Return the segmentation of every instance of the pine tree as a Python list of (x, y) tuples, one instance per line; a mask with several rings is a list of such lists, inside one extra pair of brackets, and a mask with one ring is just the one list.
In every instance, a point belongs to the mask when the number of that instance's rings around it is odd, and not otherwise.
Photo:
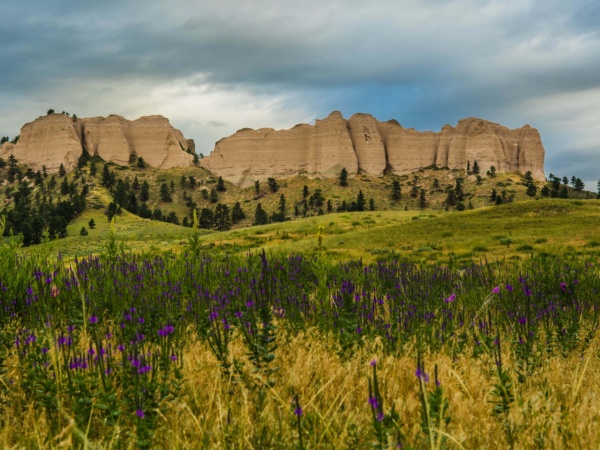
[(365, 211), (366, 201), (363, 193), (362, 190), (359, 190), (359, 192), (357, 196), (356, 207), (356, 211)]
[(373, 198), (370, 198), (369, 203), (369, 210), (371, 211), (375, 211), (375, 203)]
[(419, 203), (419, 207), (422, 209), (426, 208), (427, 204), (426, 193), (424, 189), (422, 189), (420, 190)]
[(226, 188), (222, 176), (219, 176), (216, 187), (217, 191), (222, 192), (226, 191)]
[(113, 178), (109, 168), (108, 164), (105, 164), (103, 168), (102, 176), (101, 180), (101, 184), (106, 187), (111, 187)]
[(88, 232), (85, 227), (82, 227), (79, 234), (81, 235), (79, 236), (87, 236), (88, 234)]
[(213, 187), (210, 192), (210, 194), (209, 199), (210, 203), (217, 203), (219, 199), (217, 192), (217, 190)]
[(398, 180), (394, 180), (392, 184), (391, 198), (395, 201), (399, 201), (401, 198), (401, 188), (400, 183)]
[(255, 214), (255, 218), (254, 225), (263, 225), (268, 223), (268, 216), (266, 212), (262, 207), (261, 203), (258, 203), (256, 207)]
[(211, 208), (203, 208), (201, 211), (199, 219), (199, 228), (208, 229), (212, 229), (214, 220), (214, 216), (213, 211)]
[(161, 200), (164, 202), (172, 202), (172, 197), (168, 187), (166, 183), (161, 184), (160, 194)]
[(595, 198), (600, 199), (600, 179), (597, 184), (597, 197)]
[(149, 200), (150, 196), (150, 187), (147, 181), (145, 179), (141, 187), (140, 195), (140, 199), (142, 202), (146, 202)]
[(231, 220), (233, 224), (235, 224), (241, 220), (245, 219), (245, 214), (241, 206), (240, 202), (236, 202), (234, 206), (233, 207), (231, 214)]
[(88, 225), (90, 229), (94, 229), (95, 227), (95, 222), (93, 218), (89, 220)]
[(66, 171), (64, 166), (63, 163), (61, 163), (59, 168), (59, 172), (58, 173), (59, 177), (64, 177), (66, 175)]
[(225, 204), (220, 203), (215, 207), (214, 222), (214, 228), (219, 231), (225, 231), (231, 229), (231, 221), (229, 209)]
[(345, 167), (341, 170), (339, 177), (340, 186), (344, 186), (342, 187), (348, 186), (348, 182), (347, 181), (348, 177), (348, 173)]
[(268, 184), (271, 191), (272, 192), (274, 193), (278, 191), (279, 187), (276, 180), (273, 178), (268, 178)]
[(333, 211), (333, 208), (331, 199), (328, 199), (327, 202), (327, 212), (330, 213)]
[(255, 195), (258, 196), (260, 192), (260, 184), (258, 180), (256, 180), (254, 185), (255, 189)]
[[(480, 173), (480, 169), (478, 164), (476, 160), (474, 160), (472, 172), (473, 174), (478, 175)], [(495, 168), (494, 171), (495, 173)]]
[(139, 157), (137, 161), (137, 167), (140, 168), (145, 168), (146, 165), (145, 162), (142, 157)]
[(309, 196), (309, 190), (307, 185), (304, 185), (303, 188), (303, 197), (306, 198)]

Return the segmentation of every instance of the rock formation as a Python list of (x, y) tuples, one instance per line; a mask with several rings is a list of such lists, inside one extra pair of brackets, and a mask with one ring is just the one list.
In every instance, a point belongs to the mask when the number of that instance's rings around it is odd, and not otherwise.
[(302, 124), (288, 130), (262, 129), (258, 130), (244, 129), (227, 138), (220, 140), (211, 154), (202, 160), (202, 165), (214, 173), (235, 184), (248, 187), (256, 180), (263, 181), (269, 177), (283, 178), (301, 174), (330, 178), (337, 177), (342, 168), (346, 168), (350, 176), (360, 172), (376, 176), (382, 175), (385, 170), (398, 174), (410, 173), (421, 168), (432, 166), (463, 169), (476, 160), (483, 174), (494, 165), (498, 173), (531, 171), (534, 178), (543, 180), (544, 149), (538, 131), (528, 125), (514, 131), (497, 124), (474, 118), (462, 119), (455, 128), (446, 124), (439, 133), (418, 131), (404, 128), (395, 121), (380, 122), (368, 114), (356, 114), (346, 121), (339, 112), (334, 112), (322, 120), (317, 120), (314, 126)]
[(129, 163), (131, 155), (141, 157), (151, 166), (159, 168), (167, 168), (190, 165), (193, 161), (193, 156), (184, 150), (194, 149), (193, 141), (185, 139), (180, 131), (173, 128), (167, 119), (161, 116), (147, 116), (131, 121), (116, 115), (105, 117), (75, 119), (63, 114), (49, 114), (22, 126), (20, 138), (16, 145), (5, 143), (0, 149), (0, 156), (6, 159), (12, 153), (18, 161), (26, 164), (35, 169), (41, 169), (44, 165), (48, 171), (56, 171), (62, 163), (67, 171), (73, 169), (84, 148), (92, 155), (97, 155), (106, 161), (124, 165)]

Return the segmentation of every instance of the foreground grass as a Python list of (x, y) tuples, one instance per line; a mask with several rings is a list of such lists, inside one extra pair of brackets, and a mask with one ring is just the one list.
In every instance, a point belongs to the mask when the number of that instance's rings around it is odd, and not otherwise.
[(600, 446), (599, 396), (600, 392), (598, 325), (600, 321), (598, 258), (538, 256), (530, 260), (476, 265), (459, 269), (394, 260), (367, 265), (357, 261), (335, 265), (323, 257), (263, 255), (214, 257), (207, 254), (159, 255), (108, 254), (105, 258), (88, 258), (69, 264), (37, 254), (22, 258), (3, 247), (0, 256), (0, 445), (7, 448), (58, 448), (68, 446), (94, 448), (393, 448), (400, 444), (405, 448), (576, 448)]
[[(310, 329), (296, 335), (281, 333), (278, 337), (279, 347), (274, 356), (278, 369), (273, 386), (262, 393), (246, 384), (222, 376), (220, 365), (208, 346), (199, 340), (187, 347), (183, 375), (187, 381), (180, 397), (170, 403), (158, 420), (160, 424), (152, 445), (157, 448), (299, 448), (301, 434), (304, 448), (331, 448), (350, 449), (378, 447), (369, 399), (368, 380), (373, 376), (370, 361), (376, 360), (384, 414), (395, 409), (403, 448), (431, 448), (428, 432), (423, 429), (423, 407), (419, 379), (415, 376), (416, 354), (409, 346), (403, 354), (391, 355), (383, 353), (376, 342), (368, 342), (348, 356), (341, 356), (331, 337)], [(478, 357), (463, 355), (453, 358), (441, 351), (423, 355), (430, 381), (424, 385), (428, 393), (434, 391), (433, 364), (437, 364), (441, 389), (448, 404), (445, 416), (451, 420), (435, 432), (436, 441), (443, 437), (445, 448), (593, 448), (600, 445), (600, 361), (598, 357), (598, 342), (595, 338), (587, 350), (566, 357), (550, 356), (527, 382), (514, 384), (514, 403), (506, 415), (493, 413), (498, 381), (494, 359), (490, 351)], [(0, 441), (3, 448), (20, 447), (62, 448), (78, 445), (89, 430), (76, 428), (74, 421), (64, 426), (51, 440), (46, 439), (50, 427), (43, 409), (26, 401), (18, 387), (11, 385), (9, 392), (12, 399), (22, 399), (5, 406)], [(116, 426), (112, 434), (88, 441), (89, 448), (110, 448), (127, 439), (125, 431)], [(232, 340), (232, 356), (244, 360), (247, 350), (240, 335)], [(513, 375), (518, 363), (511, 352), (504, 351), (503, 362)], [(296, 393), (302, 409), (300, 432), (298, 428), (293, 398)], [(382, 448), (395, 447), (397, 436), (396, 432), (387, 434)], [(18, 372), (14, 366), (7, 372), (7, 378), (18, 384)], [(260, 410), (256, 405), (263, 394)]]

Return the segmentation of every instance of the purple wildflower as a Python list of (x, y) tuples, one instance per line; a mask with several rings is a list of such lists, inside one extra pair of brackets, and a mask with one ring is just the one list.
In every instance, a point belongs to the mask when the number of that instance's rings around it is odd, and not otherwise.
[(141, 409), (137, 409), (135, 413), (140, 419), (144, 419), (145, 415), (143, 410)]
[(493, 288), (491, 293), (494, 294), (499, 294), (500, 292), (500, 286), (497, 286)]
[(444, 300), (445, 303), (449, 303), (454, 302), (456, 298), (456, 294), (452, 293), (449, 297)]
[(89, 318), (89, 322), (92, 324), (96, 324), (98, 321), (98, 317), (96, 316), (90, 316)]

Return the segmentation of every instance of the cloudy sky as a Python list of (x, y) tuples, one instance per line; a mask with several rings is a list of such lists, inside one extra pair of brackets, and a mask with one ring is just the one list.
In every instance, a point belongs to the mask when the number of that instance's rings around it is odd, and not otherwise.
[(581, 177), (591, 191), (600, 177), (600, 3), (595, 0), (369, 0), (292, 0), (173, 0), (169, 1), (107, 0), (100, 2), (52, 0), (3, 0), (0, 34), (0, 136), (16, 136), (21, 126), (52, 108), (86, 117), (116, 113), (131, 119), (150, 114), (163, 114), (188, 137), (196, 140), (198, 152), (209, 153), (218, 139), (244, 127), (285, 128), (324, 117), (333, 110), (340, 110), (346, 118), (356, 112), (368, 112), (380, 120), (396, 119), (405, 127), (438, 131), (446, 122), (455, 125), (461, 117), (476, 116), (516, 128), (528, 123), (540, 130), (546, 149), (546, 173)]

